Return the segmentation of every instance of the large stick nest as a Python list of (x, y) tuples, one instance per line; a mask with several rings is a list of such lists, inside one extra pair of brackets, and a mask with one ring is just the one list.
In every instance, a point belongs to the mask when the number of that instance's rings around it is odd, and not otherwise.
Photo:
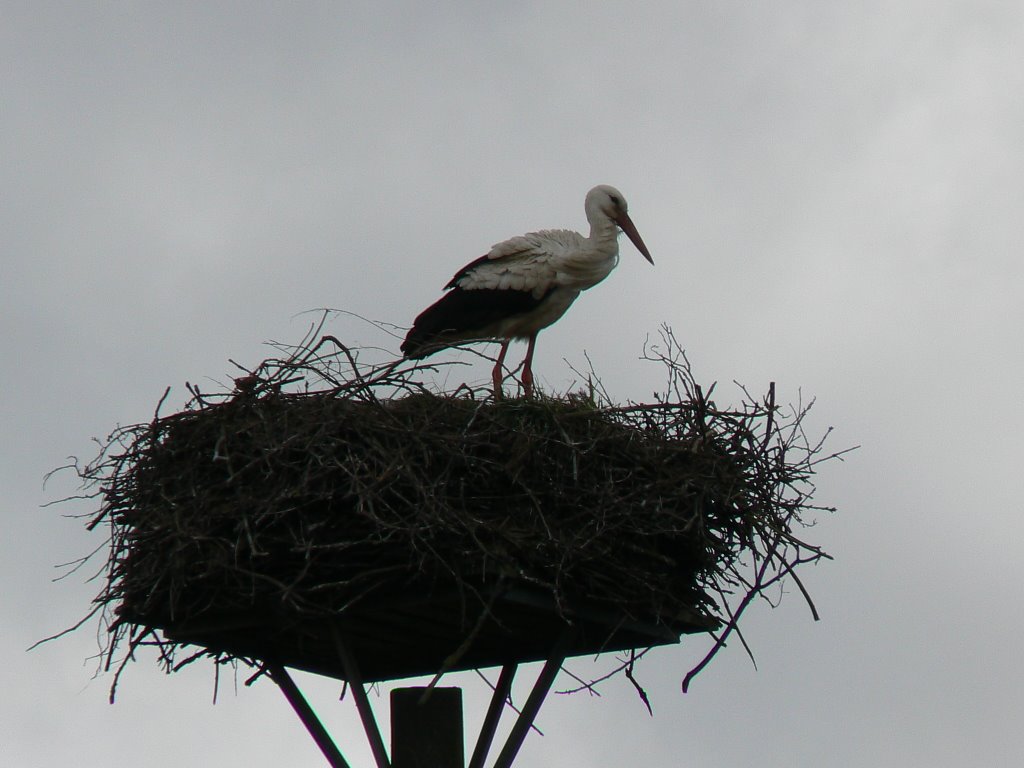
[[(366, 365), (332, 336), (312, 339), (257, 367), (228, 394), (208, 395), (191, 386), (192, 399), (183, 411), (114, 432), (98, 459), (78, 470), (102, 501), (89, 527), (109, 526), (110, 542), (105, 584), (95, 603), (108, 625), (107, 659), (113, 660), (119, 646), (157, 645), (169, 671), (204, 655), (258, 665), (270, 647), (256, 634), (302, 628), (287, 644), (296, 648), (322, 628), (385, 611), (392, 617), (401, 601), (459, 596), (432, 609), (456, 613), (461, 650), (447, 645), (442, 668), (462, 668), (498, 662), (466, 650), (485, 642), (485, 618), (501, 619), (497, 599), (512, 585), (569, 625), (593, 614), (607, 617), (607, 635), (577, 652), (663, 643), (642, 634), (613, 636), (632, 622), (677, 638), (681, 632), (710, 631), (716, 640), (707, 659), (720, 647), (751, 600), (825, 554), (796, 535), (813, 506), (811, 476), (821, 459), (821, 441), (808, 441), (801, 426), (807, 408), (777, 408), (773, 385), (762, 399), (746, 395), (740, 407), (721, 409), (692, 378), (685, 356), (668, 331), (644, 356), (667, 367), (668, 391), (654, 403), (612, 406), (598, 388), (560, 397), (500, 400), (472, 387), (438, 395), (422, 384), (424, 364)], [(424, 671), (383, 666), (377, 679)], [(411, 625), (412, 644), (426, 642)]]

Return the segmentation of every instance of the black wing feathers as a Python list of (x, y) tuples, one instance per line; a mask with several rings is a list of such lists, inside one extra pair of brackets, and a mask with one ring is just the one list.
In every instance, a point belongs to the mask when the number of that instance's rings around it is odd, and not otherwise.
[[(488, 337), (490, 327), (504, 319), (529, 312), (541, 304), (547, 296), (536, 297), (529, 291), (502, 289), (477, 289), (469, 290), (454, 286), (443, 297), (420, 314), (416, 319), (401, 347), (402, 352), (409, 358), (423, 358), (450, 344), (465, 340)], [(460, 277), (473, 265), (469, 265), (454, 278)]]

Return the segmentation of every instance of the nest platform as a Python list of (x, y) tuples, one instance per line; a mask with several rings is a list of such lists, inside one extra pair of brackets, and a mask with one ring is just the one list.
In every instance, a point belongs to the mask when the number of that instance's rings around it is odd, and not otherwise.
[(807, 443), (799, 426), (803, 410), (782, 421), (772, 396), (722, 410), (691, 380), (685, 358), (662, 356), (670, 371), (670, 395), (654, 403), (613, 406), (590, 391), (558, 397), (499, 400), (470, 389), (439, 395), (418, 384), (420, 367), (395, 364), (363, 370), (337, 340), (328, 337), (281, 360), (266, 361), (226, 395), (205, 395), (194, 389), (184, 410), (115, 432), (99, 458), (79, 471), (104, 500), (91, 525), (108, 524), (111, 536), (105, 586), (95, 601), (110, 623), (108, 658), (118, 649), (154, 645), (169, 672), (201, 658), (287, 666), (347, 680), (346, 650), (357, 659), (363, 680), (379, 681), (546, 660), (557, 642), (568, 657), (672, 644), (688, 633), (713, 632), (719, 646), (753, 596), (824, 553), (798, 539), (793, 530), (810, 506), (809, 481), (820, 445)]

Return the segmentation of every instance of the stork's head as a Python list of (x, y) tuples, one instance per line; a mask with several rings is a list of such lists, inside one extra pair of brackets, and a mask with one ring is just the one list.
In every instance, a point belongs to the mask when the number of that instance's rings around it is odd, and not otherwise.
[(585, 202), (585, 209), (588, 220), (593, 224), (602, 218), (610, 220), (625, 232), (629, 238), (644, 257), (653, 265), (653, 259), (628, 214), (628, 205), (622, 193), (610, 185), (598, 185), (588, 192)]

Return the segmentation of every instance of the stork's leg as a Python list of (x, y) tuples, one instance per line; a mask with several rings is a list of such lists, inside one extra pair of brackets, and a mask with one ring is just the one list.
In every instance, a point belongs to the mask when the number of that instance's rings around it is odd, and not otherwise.
[(538, 334), (534, 333), (530, 335), (528, 342), (528, 347), (523, 366), (522, 381), (525, 397), (532, 397), (533, 393), (533, 385), (532, 362), (537, 335)]
[(510, 340), (506, 338), (501, 344), (501, 349), (495, 365), (492, 372), (492, 378), (495, 400), (502, 399), (503, 364), (507, 353)]

